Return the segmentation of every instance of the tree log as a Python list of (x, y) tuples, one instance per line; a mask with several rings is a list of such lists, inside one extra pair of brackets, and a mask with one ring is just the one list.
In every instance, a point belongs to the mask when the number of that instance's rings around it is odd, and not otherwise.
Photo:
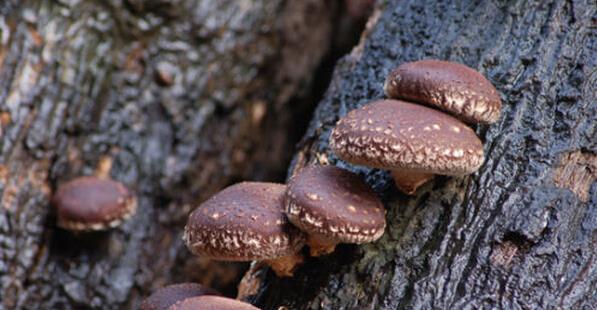
[[(446, 1), (389, 0), (379, 4), (359, 45), (337, 65), (331, 85), (317, 109), (290, 173), (308, 164), (327, 162), (358, 172), (383, 198), (388, 211), (386, 233), (378, 242), (361, 246), (340, 246), (333, 255), (309, 259), (291, 279), (280, 279), (266, 270), (256, 270), (245, 279), (261, 280), (255, 295), (248, 299), (264, 309), (426, 309), (591, 309), (597, 308), (597, 98), (597, 36), (595, 25), (597, 8), (595, 1)], [(499, 90), (504, 104), (502, 118), (494, 125), (474, 127), (485, 145), (486, 160), (479, 172), (465, 177), (437, 177), (411, 198), (397, 192), (387, 171), (356, 166), (340, 161), (328, 148), (329, 135), (337, 120), (351, 110), (383, 97), (383, 81), (391, 69), (402, 63), (427, 58), (443, 59), (463, 63), (482, 72)]]
[[(182, 244), (181, 235), (188, 213), (196, 204), (224, 186), (241, 179), (268, 179), (280, 169), (285, 170), (293, 149), (286, 137), (292, 128), (288, 125), (297, 107), (289, 104), (290, 98), (309, 86), (313, 73), (329, 48), (337, 4), (312, 0), (304, 1), (262, 0), (252, 1), (112, 0), (79, 1), (73, 0), (36, 1), (4, 0), (0, 5), (0, 309), (132, 308), (153, 289), (177, 281), (203, 281), (220, 288), (235, 280), (235, 274), (191, 257)], [(76, 235), (57, 229), (49, 198), (56, 186), (76, 176), (94, 174), (100, 169), (136, 191), (139, 203), (138, 214), (121, 227), (110, 232)]]

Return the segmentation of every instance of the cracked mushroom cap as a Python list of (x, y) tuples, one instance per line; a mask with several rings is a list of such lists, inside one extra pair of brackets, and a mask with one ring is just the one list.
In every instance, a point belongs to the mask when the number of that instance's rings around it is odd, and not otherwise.
[(178, 302), (170, 307), (169, 310), (261, 310), (250, 304), (237, 300), (223, 297), (213, 296), (202, 296), (200, 297), (195, 297), (186, 299), (182, 301)]
[(194, 254), (221, 260), (236, 261), (264, 260), (277, 258), (297, 252), (304, 245), (304, 235), (290, 223), (283, 212), (283, 198), (287, 186), (280, 184), (256, 182), (244, 182), (228, 187), (205, 202), (190, 214), (185, 230), (184, 238), (187, 246)]
[(330, 146), (334, 153), (347, 162), (377, 168), (446, 175), (465, 175), (476, 171), (484, 161), (483, 146), (474, 131), (456, 119), (441, 112), (426, 107), (397, 100), (378, 100), (352, 111), (339, 121), (330, 136)]
[(388, 97), (421, 103), (443, 110), (468, 123), (493, 123), (498, 120), (502, 106), (499, 94), (493, 85), (481, 74), (475, 70), (464, 65), (452, 62), (436, 60), (421, 60), (400, 65), (389, 74), (384, 84), (384, 91)]
[(75, 231), (100, 230), (118, 226), (123, 220), (127, 219), (135, 213), (137, 204), (135, 196), (121, 183), (113, 180), (105, 179), (92, 176), (86, 176), (74, 179), (61, 185), (52, 198), (52, 204), (57, 208), (58, 226), (66, 229)]
[(304, 169), (289, 181), (286, 197), (286, 213), (290, 221), (306, 233), (319, 235), (341, 243), (364, 243), (376, 240), (383, 234), (385, 227), (385, 211), (383, 205), (371, 188), (356, 175), (348, 171), (332, 166), (311, 166)]
[(203, 286), (197, 283), (182, 283), (178, 284), (175, 284), (160, 288), (144, 300), (140, 307), (140, 310), (165, 310), (176, 303), (185, 299), (195, 297), (206, 295), (219, 295), (217, 292), (209, 288)]

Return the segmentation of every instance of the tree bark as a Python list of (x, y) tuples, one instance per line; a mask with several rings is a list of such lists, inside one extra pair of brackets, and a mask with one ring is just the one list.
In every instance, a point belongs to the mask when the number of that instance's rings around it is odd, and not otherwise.
[[(208, 284), (221, 288), (235, 280), (235, 273), (192, 257), (182, 244), (181, 235), (188, 213), (196, 204), (224, 186), (241, 179), (268, 179), (280, 169), (284, 170), (293, 147), (286, 138), (291, 128), (287, 125), (297, 107), (289, 104), (290, 98), (309, 86), (310, 79), (329, 47), (337, 4), (312, 0), (288, 1), (281, 0), (253, 1), (112, 0), (80, 1), (72, 0), (34, 1), (6, 0), (0, 5), (0, 309), (131, 308), (138, 304), (140, 299), (156, 288), (173, 282), (205, 280)], [(57, 229), (49, 198), (57, 185), (76, 176), (93, 174), (98, 169), (108, 169), (111, 177), (125, 183), (138, 194), (139, 213), (121, 227), (110, 232), (76, 235)]]
[[(597, 305), (597, 153), (597, 35), (595, 25), (597, 8), (595, 1), (447, 1), (389, 0), (379, 4), (359, 45), (337, 65), (331, 85), (319, 105), (290, 172), (309, 164), (326, 162), (359, 172), (382, 197), (388, 210), (386, 234), (377, 242), (361, 246), (340, 246), (333, 255), (309, 259), (291, 279), (280, 279), (265, 270), (254, 270), (246, 279), (259, 279), (261, 283), (255, 295), (248, 299), (265, 309), (418, 309), (594, 309)], [(479, 70), (498, 88), (504, 104), (502, 118), (494, 125), (474, 127), (485, 145), (486, 160), (479, 172), (465, 177), (437, 177), (413, 197), (399, 194), (392, 183), (389, 172), (351, 165), (339, 160), (328, 148), (329, 135), (337, 120), (351, 110), (383, 96), (382, 86), (387, 73), (402, 62), (433, 58), (460, 62)]]

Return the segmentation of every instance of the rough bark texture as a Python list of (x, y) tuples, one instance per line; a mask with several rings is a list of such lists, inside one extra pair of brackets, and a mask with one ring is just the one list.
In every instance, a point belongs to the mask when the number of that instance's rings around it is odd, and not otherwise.
[[(111, 0), (83, 1), (72, 0), (38, 1), (6, 0), (0, 4), (0, 309), (124, 308), (137, 306), (140, 297), (161, 286), (172, 282), (200, 280), (220, 288), (234, 279), (234, 273), (218, 272), (221, 268), (192, 258), (181, 243), (181, 232), (188, 213), (197, 203), (223, 186), (243, 178), (269, 178), (291, 156), (292, 148), (286, 139), (294, 106), (288, 104), (290, 98), (309, 84), (309, 79), (329, 47), (333, 18), (338, 4), (319, 1), (258, 0), (254, 1)], [(75, 176), (92, 174), (110, 167), (111, 177), (125, 183), (138, 193), (139, 213), (115, 231), (76, 236), (55, 228), (53, 211), (48, 202), (52, 191), (59, 184)]]
[[(292, 279), (278, 279), (270, 272), (256, 271), (263, 277), (259, 291), (251, 300), (265, 309), (277, 309), (282, 306), (293, 309), (595, 309), (597, 305), (597, 154), (597, 62), (596, 3), (592, 1), (446, 1), (393, 0), (380, 3), (359, 46), (338, 64), (329, 90), (317, 109), (292, 169), (298, 169), (308, 163), (327, 162), (359, 172), (382, 196), (388, 209), (386, 234), (377, 242), (362, 246), (340, 246), (333, 255), (309, 260)], [(502, 118), (494, 125), (475, 127), (485, 146), (486, 161), (480, 171), (468, 177), (437, 177), (413, 198), (396, 192), (388, 172), (349, 165), (338, 160), (327, 148), (329, 133), (337, 120), (351, 110), (383, 96), (382, 86), (386, 73), (401, 63), (425, 58), (438, 58), (464, 63), (482, 72), (500, 91), (504, 105)]]

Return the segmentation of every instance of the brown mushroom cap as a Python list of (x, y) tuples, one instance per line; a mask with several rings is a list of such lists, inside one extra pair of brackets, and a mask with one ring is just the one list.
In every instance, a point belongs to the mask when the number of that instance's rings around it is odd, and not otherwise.
[(417, 173), (428, 173), (446, 175), (462, 175), (474, 172), (482, 165), (484, 159), (482, 143), (471, 129), (456, 119), (441, 112), (426, 107), (397, 100), (379, 100), (352, 111), (339, 121), (331, 133), (330, 146), (334, 153), (344, 160), (356, 164), (385, 169), (411, 171)]
[(90, 176), (85, 176), (74, 179), (60, 186), (53, 197), (52, 204), (57, 208), (58, 226), (67, 229), (76, 231), (91, 230), (100, 230), (119, 225), (124, 220), (128, 218), (134, 214), (136, 210), (136, 199), (128, 189), (121, 183), (116, 181)]
[(239, 261), (272, 259), (295, 253), (304, 245), (304, 235), (289, 222), (283, 212), (283, 197), (286, 189), (285, 185), (271, 183), (251, 182), (244, 182), (228, 187), (205, 202), (190, 215), (185, 230), (184, 238), (188, 248), (195, 254), (222, 260)]
[(311, 166), (304, 169), (290, 180), (286, 196), (286, 213), (289, 219), (293, 224), (309, 234), (315, 234), (340, 243), (364, 243), (376, 240), (383, 234), (385, 227), (385, 211), (381, 202), (371, 188), (356, 175), (348, 171), (332, 166)]
[(250, 304), (233, 299), (223, 297), (213, 296), (203, 296), (199, 297), (195, 297), (186, 299), (182, 301), (178, 302), (170, 307), (169, 310), (260, 310)]
[(160, 288), (144, 300), (140, 307), (140, 310), (165, 310), (176, 303), (185, 299), (205, 295), (220, 295), (212, 289), (203, 286), (197, 283), (181, 283)]
[(473, 69), (459, 63), (435, 60), (421, 60), (400, 65), (389, 74), (384, 85), (384, 91), (388, 97), (421, 103), (438, 108), (452, 114), (463, 121), (471, 123), (493, 123), (499, 119), (501, 108), (501, 102), (499, 94), (493, 85), (481, 74)]

